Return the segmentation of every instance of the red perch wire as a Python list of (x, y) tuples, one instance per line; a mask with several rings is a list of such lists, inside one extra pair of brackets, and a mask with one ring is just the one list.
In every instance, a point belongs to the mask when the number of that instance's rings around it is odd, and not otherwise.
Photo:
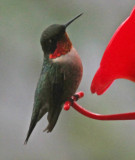
[[(85, 109), (81, 106), (76, 103), (75, 101), (77, 101), (76, 96), (72, 96), (71, 98), (73, 99), (73, 103), (69, 101), (66, 101), (64, 105), (64, 110), (68, 110), (70, 109), (70, 105), (71, 106), (80, 113), (85, 116), (93, 119), (100, 120), (135, 120), (135, 112), (123, 113), (115, 114), (103, 115), (95, 113), (92, 112)], [(83, 97), (84, 95), (84, 93), (83, 92), (79, 92), (76, 94), (79, 98), (79, 99)]]

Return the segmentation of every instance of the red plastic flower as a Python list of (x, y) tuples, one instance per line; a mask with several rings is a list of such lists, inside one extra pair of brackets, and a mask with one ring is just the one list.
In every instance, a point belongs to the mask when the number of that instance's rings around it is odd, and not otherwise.
[(135, 82), (135, 5), (130, 15), (118, 28), (111, 39), (105, 51), (101, 61), (100, 66), (95, 75), (92, 82), (91, 87), (91, 91), (92, 93), (96, 93), (99, 95), (103, 94), (109, 87), (115, 79), (124, 78)]

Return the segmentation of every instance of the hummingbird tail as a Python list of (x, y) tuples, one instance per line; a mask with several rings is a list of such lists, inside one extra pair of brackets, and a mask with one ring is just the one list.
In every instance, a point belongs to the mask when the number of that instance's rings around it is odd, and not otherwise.
[(51, 132), (53, 129), (54, 128), (59, 116), (62, 109), (62, 107), (54, 107), (56, 108), (48, 112), (48, 114), (47, 118), (49, 123), (47, 127), (43, 130), (43, 132), (47, 131), (47, 133)]
[(30, 126), (28, 131), (27, 136), (25, 140), (24, 144), (28, 144), (27, 143), (32, 132), (36, 125), (37, 121), (37, 119), (33, 120), (31, 120)]

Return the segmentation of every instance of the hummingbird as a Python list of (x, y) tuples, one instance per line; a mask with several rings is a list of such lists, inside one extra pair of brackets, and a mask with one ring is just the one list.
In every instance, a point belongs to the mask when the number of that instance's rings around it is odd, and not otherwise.
[(40, 76), (35, 93), (33, 109), (29, 128), (26, 139), (24, 143), (26, 144), (30, 136), (38, 121), (48, 112), (47, 118), (48, 120), (48, 124), (45, 130), (43, 131), (51, 132), (53, 129), (57, 121), (64, 104), (67, 100), (70, 100), (70, 97), (74, 95), (80, 83), (82, 78), (83, 68), (81, 60), (76, 50), (73, 46), (71, 41), (66, 31), (66, 28), (75, 20), (80, 17), (83, 13), (82, 13), (77, 16), (64, 25), (56, 24), (51, 25), (43, 31), (40, 41), (44, 56), (42, 68)]

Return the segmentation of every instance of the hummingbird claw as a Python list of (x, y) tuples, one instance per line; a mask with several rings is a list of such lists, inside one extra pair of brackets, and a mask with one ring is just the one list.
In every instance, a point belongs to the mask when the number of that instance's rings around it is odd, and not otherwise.
[(69, 100), (65, 102), (64, 106), (64, 110), (66, 110), (66, 111), (70, 109), (70, 106), (72, 106), (74, 102), (83, 97), (84, 95), (84, 93), (83, 92), (79, 92), (75, 94), (70, 98), (68, 99)]
[(73, 101), (78, 101), (79, 97), (79, 95), (77, 93), (73, 95), (73, 96), (75, 100)]
[(69, 99), (70, 105), (72, 105), (75, 100), (74, 100), (73, 96), (70, 98)]

